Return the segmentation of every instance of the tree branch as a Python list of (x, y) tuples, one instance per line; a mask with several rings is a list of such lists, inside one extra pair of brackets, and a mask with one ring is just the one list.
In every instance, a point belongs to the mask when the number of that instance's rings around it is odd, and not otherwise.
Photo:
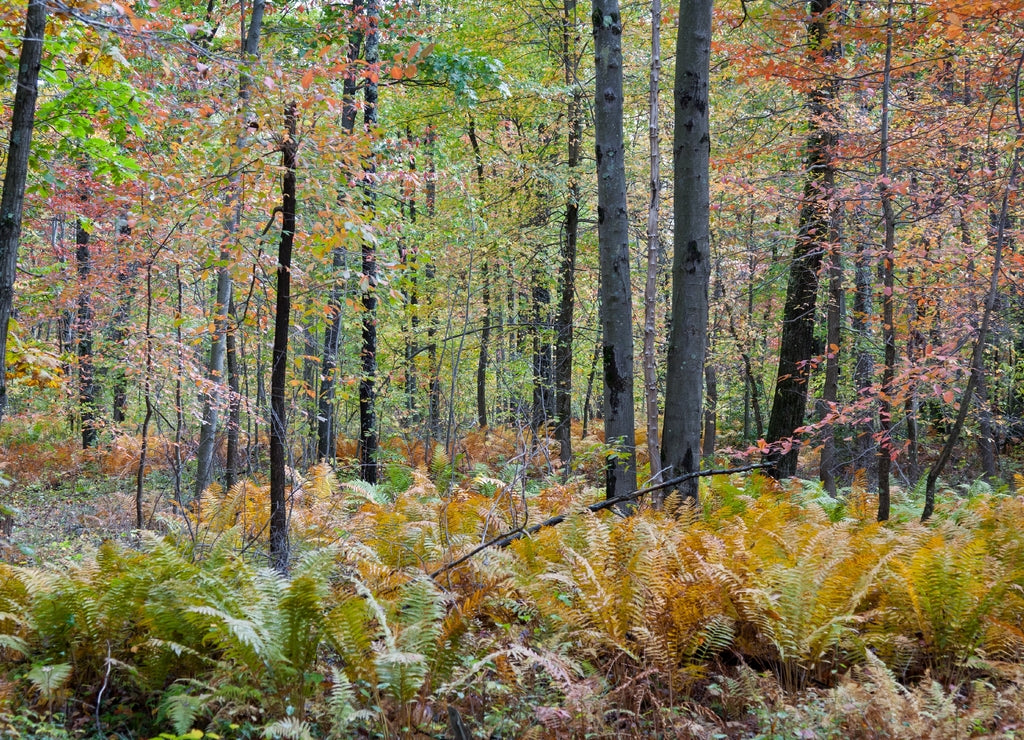
[[(696, 478), (745, 472), (771, 467), (769, 463), (756, 463), (736, 468), (705, 470), (686, 474), (616, 497), (600, 501), (586, 506), (587, 510), (594, 512), (613, 507), (617, 504), (633, 500), (641, 496), (654, 491), (675, 486), (683, 482)], [(442, 566), (429, 574), (430, 579), (436, 580), (440, 576), (466, 562), (478, 554), (493, 547), (504, 548), (519, 539), (535, 534), (544, 528), (556, 525), (564, 521), (568, 515), (561, 513), (529, 528), (519, 527), (497, 536), (481, 544), (455, 560)]]

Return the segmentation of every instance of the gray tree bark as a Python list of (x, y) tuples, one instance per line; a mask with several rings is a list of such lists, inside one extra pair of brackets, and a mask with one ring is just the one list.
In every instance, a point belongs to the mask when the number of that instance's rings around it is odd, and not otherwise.
[[(241, 174), (238, 163), (233, 159), (228, 191), (228, 206), (231, 214), (225, 224), (225, 240), (220, 252), (214, 306), (214, 330), (211, 339), (210, 356), (208, 368), (209, 390), (203, 394), (203, 414), (197, 458), (197, 468), (195, 490), (197, 497), (213, 482), (213, 467), (215, 445), (225, 378), (225, 364), (228, 312), (232, 294), (232, 282), (229, 266), (232, 254), (228, 247), (239, 227), (241, 206), (238, 190)], [(243, 42), (242, 57), (245, 62), (255, 59), (258, 54), (265, 0), (254, 0), (249, 27)], [(244, 71), (239, 80), (239, 97), (242, 114), (242, 126), (248, 125), (244, 118), (248, 107), (250, 79)], [(239, 133), (235, 148), (238, 153), (244, 147), (247, 133)]]
[[(595, 119), (595, 144), (598, 185), (598, 205), (600, 322), (603, 334), (604, 400), (605, 439), (609, 452), (606, 462), (606, 497), (613, 498), (635, 490), (636, 482), (633, 377), (632, 303), (623, 131), (623, 81), (621, 40), (622, 24), (617, 0), (594, 0), (592, 17), (596, 74)], [(621, 511), (630, 511), (634, 505), (624, 504), (619, 507)]]
[[(665, 477), (672, 478), (700, 471), (703, 381), (708, 329), (708, 291), (710, 275), (709, 176), (710, 139), (708, 101), (712, 11), (712, 0), (681, 1), (677, 47), (674, 97), (675, 119), (673, 140), (674, 168), (673, 181), (675, 226), (672, 275), (672, 301), (667, 362), (662, 460)], [(674, 493), (683, 501), (698, 502), (698, 479), (694, 477), (671, 489), (661, 489), (655, 503), (663, 503), (666, 497)]]

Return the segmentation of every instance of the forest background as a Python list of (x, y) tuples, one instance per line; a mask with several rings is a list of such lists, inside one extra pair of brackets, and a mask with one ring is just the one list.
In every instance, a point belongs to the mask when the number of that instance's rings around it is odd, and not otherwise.
[[(19, 231), (3, 209), (0, 301), (10, 313), (0, 414), (7, 565), (4, 590), (5, 705), (24, 732), (154, 731), (280, 734), (463, 732), (566, 734), (729, 733), (860, 732), (836, 706), (884, 694), (889, 719), (863, 723), (868, 737), (887, 722), (992, 732), (1012, 724), (1023, 641), (1017, 446), (1024, 432), (1019, 233), (1021, 10), (1014, 2), (741, 2), (578, 6), (573, 2), (430, 4), (29, 2), (27, 27), (40, 33), (30, 151), (24, 145), (15, 84), (2, 97), (8, 177), (25, 155)], [(11, 84), (26, 72), (25, 6), (3, 5), (0, 62)], [(605, 30), (621, 45), (621, 128), (606, 145)], [(616, 254), (608, 252), (606, 192), (616, 151), (625, 203)], [(761, 466), (785, 483), (733, 473), (696, 485), (703, 469)], [(604, 494), (633, 518), (585, 511)], [(709, 69), (690, 96), (681, 80), (702, 61)], [(568, 517), (561, 527), (521, 536), (545, 516)], [(710, 135), (685, 148), (685, 132), (710, 120)], [(81, 551), (68, 533), (113, 540)], [(702, 148), (705, 156), (684, 181), (679, 164)], [(514, 695), (540, 707), (497, 712)], [(39, 569), (63, 551), (77, 567)], [(785, 692), (822, 690), (792, 707)]]

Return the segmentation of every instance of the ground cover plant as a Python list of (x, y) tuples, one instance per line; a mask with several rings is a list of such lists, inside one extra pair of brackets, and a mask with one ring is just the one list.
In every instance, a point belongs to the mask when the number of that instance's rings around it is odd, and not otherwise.
[[(876, 522), (874, 496), (857, 483), (835, 500), (815, 484), (794, 480), (783, 485), (756, 473), (716, 476), (703, 484), (701, 509), (655, 510), (645, 504), (630, 518), (584, 508), (600, 496), (581, 476), (563, 483), (531, 472), (505, 480), (485, 463), (515, 450), (499, 432), (465, 440), (465, 454), (478, 462), (454, 471), (444, 460), (393, 462), (388, 484), (339, 479), (327, 465), (316, 466), (297, 479), (292, 498), (293, 561), (287, 576), (267, 567), (267, 485), (245, 480), (227, 492), (213, 488), (184, 513), (154, 500), (156, 529), (117, 534), (125, 519), (93, 509), (93, 533), (109, 528), (107, 539), (80, 542), (55, 566), (49, 550), (17, 549), (39, 534), (13, 532), (10, 563), (0, 566), (3, 659), (0, 710), (5, 733), (22, 737), (423, 737), (463, 731), (470, 737), (1012, 737), (1021, 718), (1024, 646), (1024, 500), (1013, 490), (951, 496), (928, 524), (918, 522), (914, 493), (899, 492), (890, 522)], [(566, 514), (564, 522), (444, 568), (485, 539), (555, 514)], [(87, 496), (92, 506), (117, 494)]]

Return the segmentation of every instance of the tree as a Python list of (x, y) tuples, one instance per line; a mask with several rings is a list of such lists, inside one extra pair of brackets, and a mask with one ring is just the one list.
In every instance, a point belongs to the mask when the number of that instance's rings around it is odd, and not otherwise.
[(287, 361), (291, 303), (291, 268), (296, 222), (296, 156), (298, 146), (296, 124), (296, 105), (293, 101), (285, 109), (285, 132), (281, 147), (284, 171), (282, 181), (282, 223), (277, 265), (277, 292), (272, 360), (270, 442), (270, 514), (269, 533), (271, 566), (280, 571), (287, 570), (289, 557), (287, 500), (285, 495), (286, 485), (286, 471), (287, 411), (285, 393), (287, 378)]
[[(214, 304), (214, 329), (211, 339), (208, 369), (210, 388), (204, 395), (199, 448), (197, 454), (197, 468), (195, 490), (197, 496), (212, 483), (214, 450), (219, 421), (221, 390), (224, 379), (228, 326), (228, 310), (231, 303), (232, 285), (230, 266), (232, 259), (229, 242), (239, 227), (241, 163), (240, 152), (244, 149), (249, 132), (249, 121), (246, 120), (251, 81), (248, 73), (242, 72), (239, 81), (239, 96), (243, 129), (237, 136), (229, 176), (228, 206), (229, 214), (225, 227), (224, 241), (219, 254)], [(266, 0), (254, 0), (248, 29), (242, 42), (242, 59), (247, 63), (257, 58)]]
[(0, 422), (2, 422), (7, 402), (7, 373), (6, 360), (9, 322), (11, 317), (25, 194), (43, 48), (47, 12), (44, 0), (29, 0), (16, 84), (6, 168), (0, 204)]
[[(710, 273), (709, 176), (710, 138), (708, 105), (712, 12), (712, 0), (683, 0), (680, 5), (674, 89), (675, 124), (673, 137), (674, 165), (673, 179), (675, 228), (672, 275), (672, 300), (666, 382), (662, 467), (669, 478), (699, 471), (703, 380), (708, 328), (708, 292)], [(697, 502), (698, 497), (698, 479), (693, 477), (676, 488), (681, 499)]]
[[(814, 354), (814, 333), (818, 287), (818, 273), (824, 256), (829, 249), (831, 203), (834, 196), (835, 172), (832, 150), (835, 143), (835, 133), (831, 121), (837, 89), (834, 78), (828, 76), (808, 94), (808, 132), (805, 160), (805, 182), (800, 207), (798, 232), (793, 252), (783, 314), (776, 388), (767, 430), (768, 442), (774, 446), (765, 459), (771, 465), (769, 472), (778, 478), (795, 475), (799, 445), (793, 438), (803, 423), (806, 409), (811, 361)], [(810, 0), (807, 30), (809, 61), (813, 64), (828, 60), (839, 51), (831, 39), (830, 26), (834, 12), (834, 0)]]
[(613, 498), (636, 489), (633, 377), (632, 303), (623, 127), (622, 21), (617, 0), (594, 0), (592, 17), (596, 74), (595, 119), (594, 131), (598, 186), (598, 222), (600, 277), (600, 320), (603, 340), (604, 400), (604, 421), (605, 439), (609, 449), (606, 464), (606, 497)]
[(649, 109), (648, 119), (650, 171), (650, 195), (647, 224), (647, 272), (644, 293), (643, 360), (644, 390), (646, 414), (647, 444), (650, 462), (652, 483), (661, 482), (661, 450), (659, 442), (659, 414), (656, 346), (657, 326), (657, 280), (660, 255), (659, 224), (660, 196), (661, 192), (660, 169), (659, 93), (661, 62), (661, 0), (652, 0), (651, 15), (651, 56), (648, 93)]

